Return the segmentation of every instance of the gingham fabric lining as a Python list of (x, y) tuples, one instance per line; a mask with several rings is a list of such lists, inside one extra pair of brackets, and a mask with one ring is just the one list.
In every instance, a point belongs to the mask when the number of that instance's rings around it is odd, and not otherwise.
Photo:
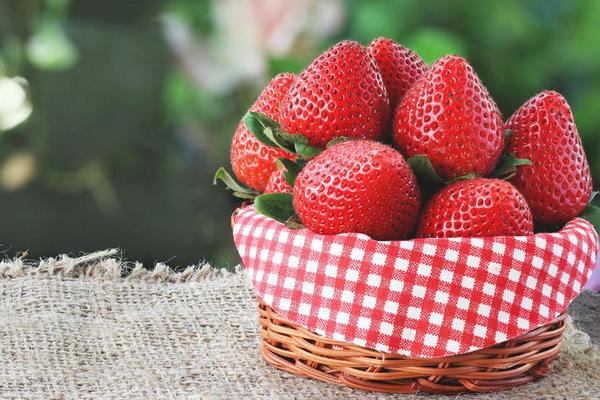
[(257, 213), (250, 206), (241, 210), (236, 217), (233, 231), (235, 243), (258, 296), (284, 317), (320, 335), (384, 352), (395, 353), (417, 358), (433, 358), (469, 352), (517, 337), (547, 323), (566, 310), (569, 304), (580, 292), (591, 273), (597, 257), (598, 236), (591, 224), (582, 219), (573, 219), (560, 232), (518, 237), (432, 239), (418, 239), (406, 241), (376, 241), (363, 234), (319, 235), (306, 229), (292, 230), (280, 223)]

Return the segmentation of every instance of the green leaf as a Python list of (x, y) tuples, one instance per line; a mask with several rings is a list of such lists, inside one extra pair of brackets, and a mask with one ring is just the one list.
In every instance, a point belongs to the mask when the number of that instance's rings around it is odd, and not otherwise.
[(352, 140), (353, 139), (345, 136), (341, 136), (331, 140), (326, 144), (326, 148), (329, 148), (334, 145), (340, 143)]
[(600, 232), (600, 207), (595, 206), (590, 204), (588, 204), (586, 208), (579, 214), (579, 217), (583, 218), (590, 222), (594, 227), (597, 232)]
[(275, 147), (288, 151), (293, 151), (293, 144), (291, 144), (283, 138), (280, 134), (281, 130), (277, 129), (273, 129), (270, 127), (266, 127), (263, 131), (264, 135), (275, 144), (274, 148)]
[(440, 187), (454, 183), (461, 180), (467, 180), (479, 177), (479, 175), (473, 172), (447, 180), (442, 179), (437, 173), (431, 162), (426, 155), (417, 155), (408, 159), (407, 162), (417, 177), (423, 193), (427, 196), (432, 194), (440, 188)]
[(506, 154), (505, 152), (501, 157), (497, 165), (495, 170), (490, 174), (490, 177), (495, 178), (507, 180), (512, 178), (516, 173), (517, 167), (525, 165), (531, 165), (531, 161), (527, 159), (522, 159), (516, 158), (514, 154), (510, 153)]
[(239, 199), (243, 199), (254, 200), (258, 193), (233, 191), (232, 193), (234, 197), (241, 198)]
[(304, 226), (299, 219), (295, 215), (294, 217), (290, 217), (285, 223), (285, 226), (290, 229), (300, 229), (304, 228)]
[(473, 172), (460, 176), (454, 178), (449, 181), (446, 181), (446, 184), (449, 184), (454, 183), (461, 180), (468, 180), (473, 179), (479, 177), (479, 175)]
[(243, 120), (245, 124), (248, 129), (259, 141), (268, 146), (273, 147), (279, 147), (276, 142), (272, 140), (269, 136), (265, 134), (265, 129), (268, 128), (274, 130), (279, 128), (279, 124), (269, 118), (265, 115), (261, 113), (249, 111), (244, 117)]
[(445, 184), (444, 180), (438, 175), (433, 166), (431, 162), (426, 155), (415, 155), (417, 156), (410, 157), (407, 161), (409, 165), (415, 174), (417, 178), (422, 185), (427, 183), (441, 186)]
[(278, 133), (281, 138), (290, 143), (308, 144), (308, 138), (305, 136), (301, 134), (292, 134), (279, 129)]
[(252, 134), (262, 143), (268, 146), (278, 148), (298, 155), (300, 159), (308, 160), (319, 154), (323, 149), (309, 145), (308, 140), (304, 135), (298, 134), (291, 134), (282, 130), (279, 124), (265, 115), (260, 113), (250, 111), (244, 117), (244, 122)]
[(278, 129), (279, 127), (279, 123), (274, 120), (266, 115), (266, 114), (259, 112), (251, 111), (247, 112), (245, 119), (247, 117), (248, 117), (252, 118), (256, 123), (260, 124), (263, 128), (267, 128), (268, 127), (274, 129)]
[(595, 198), (599, 192), (597, 191), (592, 191), (591, 195), (588, 201), (588, 204), (592, 204)]
[(280, 222), (285, 223), (292, 218), (297, 218), (293, 205), (293, 198), (291, 193), (271, 193), (269, 194), (263, 194), (257, 197), (254, 202), (254, 207), (257, 212)]
[(298, 174), (302, 169), (303, 165), (301, 165), (295, 162), (285, 158), (278, 158), (277, 162), (281, 164), (285, 169), (283, 176), (288, 184), (293, 188), (295, 181)]
[(244, 199), (251, 199), (255, 198), (259, 193), (247, 187), (241, 185), (228, 173), (224, 167), (220, 167), (216, 172), (213, 179), (213, 185), (217, 185), (218, 181), (222, 181), (226, 186), (229, 189), (233, 191), (233, 196)]
[(323, 150), (323, 149), (305, 144), (299, 143), (295, 143), (295, 153), (301, 158), (305, 160), (308, 160), (313, 158), (320, 154)]
[[(268, 146), (285, 150), (292, 153), (297, 153), (302, 157), (309, 157), (315, 149), (308, 145), (308, 140), (304, 135), (298, 134), (291, 134), (282, 130), (277, 122), (262, 113), (249, 111), (244, 117), (244, 122), (250, 131), (259, 141)], [(298, 151), (300, 149), (302, 153)]]

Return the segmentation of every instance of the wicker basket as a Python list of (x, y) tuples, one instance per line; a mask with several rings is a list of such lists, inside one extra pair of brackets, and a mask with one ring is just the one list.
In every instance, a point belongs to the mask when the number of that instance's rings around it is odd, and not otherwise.
[(561, 315), (549, 324), (534, 330), (518, 338), (487, 348), (466, 354), (432, 359), (409, 358), (399, 355), (379, 352), (355, 345), (321, 337), (283, 318), (258, 298), (262, 343), (262, 355), (269, 364), (300, 376), (314, 378), (326, 382), (344, 385), (361, 390), (398, 393), (431, 392), (449, 394), (464, 392), (485, 392), (505, 390), (534, 380), (549, 374), (553, 362), (559, 355), (564, 331), (566, 314)]

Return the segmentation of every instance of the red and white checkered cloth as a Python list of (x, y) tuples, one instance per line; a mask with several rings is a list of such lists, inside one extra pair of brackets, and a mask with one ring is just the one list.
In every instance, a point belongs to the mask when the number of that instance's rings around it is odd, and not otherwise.
[(517, 337), (549, 322), (566, 310), (569, 304), (580, 292), (592, 271), (598, 253), (598, 236), (591, 224), (582, 219), (574, 219), (559, 232), (517, 237), (422, 239), (403, 241), (376, 241), (363, 234), (319, 235), (306, 229), (290, 230), (280, 223), (257, 213), (250, 206), (241, 210), (235, 220), (233, 232), (236, 245), (257, 294), (282, 316), (320, 335), (384, 352), (396, 353), (418, 358), (433, 358), (469, 352)]

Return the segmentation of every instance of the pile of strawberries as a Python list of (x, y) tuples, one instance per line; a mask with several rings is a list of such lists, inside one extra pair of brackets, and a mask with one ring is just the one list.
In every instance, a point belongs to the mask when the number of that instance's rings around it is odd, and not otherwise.
[(504, 235), (526, 235), (538, 230), (555, 229), (580, 214), (589, 202), (592, 192), (590, 169), (568, 104), (558, 92), (545, 91), (528, 100), (505, 122), (496, 104), (468, 62), (459, 56), (444, 56), (429, 67), (416, 53), (388, 39), (379, 38), (366, 47), (352, 41), (340, 42), (319, 56), (298, 76), (288, 73), (279, 74), (271, 80), (239, 125), (234, 135), (231, 150), (231, 165), (241, 185), (221, 168), (214, 179), (224, 181), (238, 197), (254, 200), (256, 210), (294, 227), (303, 226), (320, 234), (362, 233), (378, 240), (394, 240), (415, 237), (482, 237)]

